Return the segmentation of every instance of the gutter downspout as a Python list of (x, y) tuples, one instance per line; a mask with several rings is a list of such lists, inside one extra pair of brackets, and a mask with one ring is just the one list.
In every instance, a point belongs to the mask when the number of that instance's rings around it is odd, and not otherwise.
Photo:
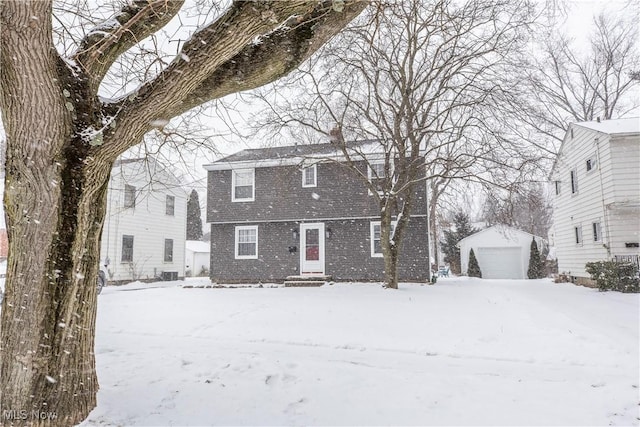
[(603, 245), (607, 251), (607, 256), (610, 260), (611, 256), (610, 237), (609, 216), (607, 208), (605, 203), (604, 188), (602, 176), (602, 169), (603, 165), (601, 161), (600, 144), (599, 138), (597, 136), (594, 140), (594, 144), (596, 147), (597, 164), (600, 184), (601, 196), (601, 203), (602, 207), (603, 217), (605, 232), (603, 236), (602, 235)]

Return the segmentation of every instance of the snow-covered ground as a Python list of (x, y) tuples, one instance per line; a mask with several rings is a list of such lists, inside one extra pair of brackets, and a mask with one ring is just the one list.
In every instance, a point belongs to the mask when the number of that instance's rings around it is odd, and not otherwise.
[[(453, 278), (440, 280), (435, 286), (402, 285), (398, 292), (370, 284), (339, 284), (317, 288), (208, 289), (179, 287), (185, 282), (174, 282), (106, 288), (99, 297), (96, 353), (100, 387), (98, 406), (83, 425), (599, 425), (639, 425), (639, 296), (594, 290), (550, 281), (506, 281)], [(186, 284), (205, 283), (196, 279)]]

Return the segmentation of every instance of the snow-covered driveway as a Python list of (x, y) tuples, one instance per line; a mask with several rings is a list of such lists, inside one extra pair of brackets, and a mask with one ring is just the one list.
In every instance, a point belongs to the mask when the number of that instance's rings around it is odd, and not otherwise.
[(100, 389), (97, 406), (85, 425), (408, 425), (638, 425), (639, 377), (639, 296), (610, 293), (547, 281), (497, 281), (446, 278), (434, 286), (404, 285), (397, 292), (369, 284), (340, 284), (318, 288), (184, 289), (179, 285), (134, 291), (148, 284), (105, 289), (99, 300), (96, 350)]

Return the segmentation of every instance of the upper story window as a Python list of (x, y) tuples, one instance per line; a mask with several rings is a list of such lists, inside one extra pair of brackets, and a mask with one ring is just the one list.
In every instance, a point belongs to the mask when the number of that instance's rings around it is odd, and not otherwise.
[(601, 223), (599, 222), (592, 223), (593, 238), (594, 242), (598, 242), (602, 241), (602, 238)]
[(134, 186), (125, 184), (124, 189), (124, 208), (134, 208), (135, 206), (136, 192), (136, 187)]
[(571, 189), (572, 194), (576, 194), (578, 191), (578, 184), (577, 171), (578, 170), (574, 169), (570, 171), (570, 175)]
[(122, 245), (121, 262), (133, 262), (133, 252), (134, 236), (128, 235), (122, 235)]
[(302, 169), (302, 187), (317, 187), (317, 168), (315, 164), (313, 165)]
[(596, 169), (597, 165), (597, 161), (595, 156), (592, 157), (586, 160), (586, 171), (588, 172), (592, 170)]
[(235, 226), (235, 259), (258, 259), (258, 226)]
[[(381, 244), (381, 225), (380, 221), (372, 221), (370, 224), (370, 230), (371, 252), (371, 257), (383, 257), (383, 254)], [(391, 225), (391, 236), (395, 229), (396, 223), (394, 220)]]
[(558, 180), (556, 180), (555, 183), (555, 193), (556, 195), (560, 195), (561, 193), (561, 182)]
[(255, 201), (255, 169), (240, 169), (232, 171), (232, 202)]
[(173, 239), (165, 239), (164, 242), (164, 262), (172, 262), (173, 260)]
[[(384, 187), (384, 183), (386, 175), (385, 172), (385, 165), (382, 161), (378, 163), (370, 163), (368, 166), (368, 178), (370, 182), (374, 185), (379, 194), (381, 193)], [(368, 192), (371, 194), (371, 191)]]
[(575, 244), (581, 245), (583, 243), (582, 230), (582, 225), (574, 227)]
[(170, 215), (173, 216), (175, 211), (175, 197), (167, 194), (166, 199), (166, 207), (165, 211), (166, 215)]

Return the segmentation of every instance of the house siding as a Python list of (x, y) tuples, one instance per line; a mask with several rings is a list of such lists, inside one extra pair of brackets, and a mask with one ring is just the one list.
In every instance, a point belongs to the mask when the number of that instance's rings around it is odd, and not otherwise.
[[(587, 262), (609, 259), (616, 255), (637, 254), (637, 250), (625, 248), (625, 243), (632, 237), (638, 242), (640, 190), (640, 174), (637, 167), (640, 162), (640, 149), (639, 136), (623, 137), (611, 136), (573, 124), (574, 139), (568, 131), (551, 178), (561, 181), (561, 194), (554, 197), (554, 233), (559, 272), (569, 274), (576, 277), (589, 278), (584, 268)], [(578, 194), (572, 194), (569, 179), (569, 172), (572, 168), (578, 171)], [(602, 237), (601, 241), (595, 241), (591, 227), (594, 222), (601, 222)], [(585, 161), (596, 154), (598, 162), (595, 168), (587, 173)], [(583, 240), (579, 245), (575, 241), (574, 227), (581, 227)]]
[[(109, 281), (152, 280), (166, 271), (177, 272), (178, 277), (184, 277), (187, 195), (182, 188), (166, 183), (172, 181), (159, 170), (152, 179), (147, 173), (138, 173), (144, 169), (129, 164), (113, 171), (109, 184), (107, 210), (101, 241), (101, 266), (105, 271)], [(133, 262), (122, 262), (122, 240), (124, 235), (133, 236)], [(124, 184), (136, 186), (136, 202), (134, 208), (124, 208)], [(165, 239), (173, 239), (173, 257), (171, 262), (164, 262), (164, 247)], [(166, 215), (166, 195), (175, 196), (174, 215)]]
[[(367, 188), (356, 174), (339, 163), (327, 162), (317, 164), (317, 187), (302, 187), (302, 172), (298, 166), (286, 166), (255, 168), (255, 201), (247, 202), (231, 202), (232, 180), (232, 170), (208, 171), (207, 222), (211, 223), (264, 221), (311, 220), (338, 218), (359, 218), (371, 216), (379, 216), (379, 207), (374, 196), (368, 194)], [(416, 184), (413, 215), (426, 214), (425, 183)], [(367, 173), (366, 164), (362, 162), (358, 166), (365, 177)]]
[[(245, 223), (241, 225), (258, 225), (258, 259), (235, 259), (234, 247), (235, 243), (235, 227), (241, 224), (211, 224), (211, 280), (218, 283), (282, 282), (287, 276), (300, 274), (300, 254), (299, 241), (294, 241), (292, 230), (299, 228), (300, 222)], [(325, 228), (331, 228), (333, 237), (325, 239), (325, 273), (338, 281), (379, 281), (383, 279), (384, 267), (383, 258), (371, 257), (370, 224), (374, 219), (335, 220), (324, 221)], [(399, 269), (400, 280), (424, 282), (429, 280), (429, 269), (427, 261), (426, 237), (427, 233), (426, 217), (411, 218), (403, 243), (402, 257)], [(288, 249), (294, 245), (298, 251), (291, 253)]]

